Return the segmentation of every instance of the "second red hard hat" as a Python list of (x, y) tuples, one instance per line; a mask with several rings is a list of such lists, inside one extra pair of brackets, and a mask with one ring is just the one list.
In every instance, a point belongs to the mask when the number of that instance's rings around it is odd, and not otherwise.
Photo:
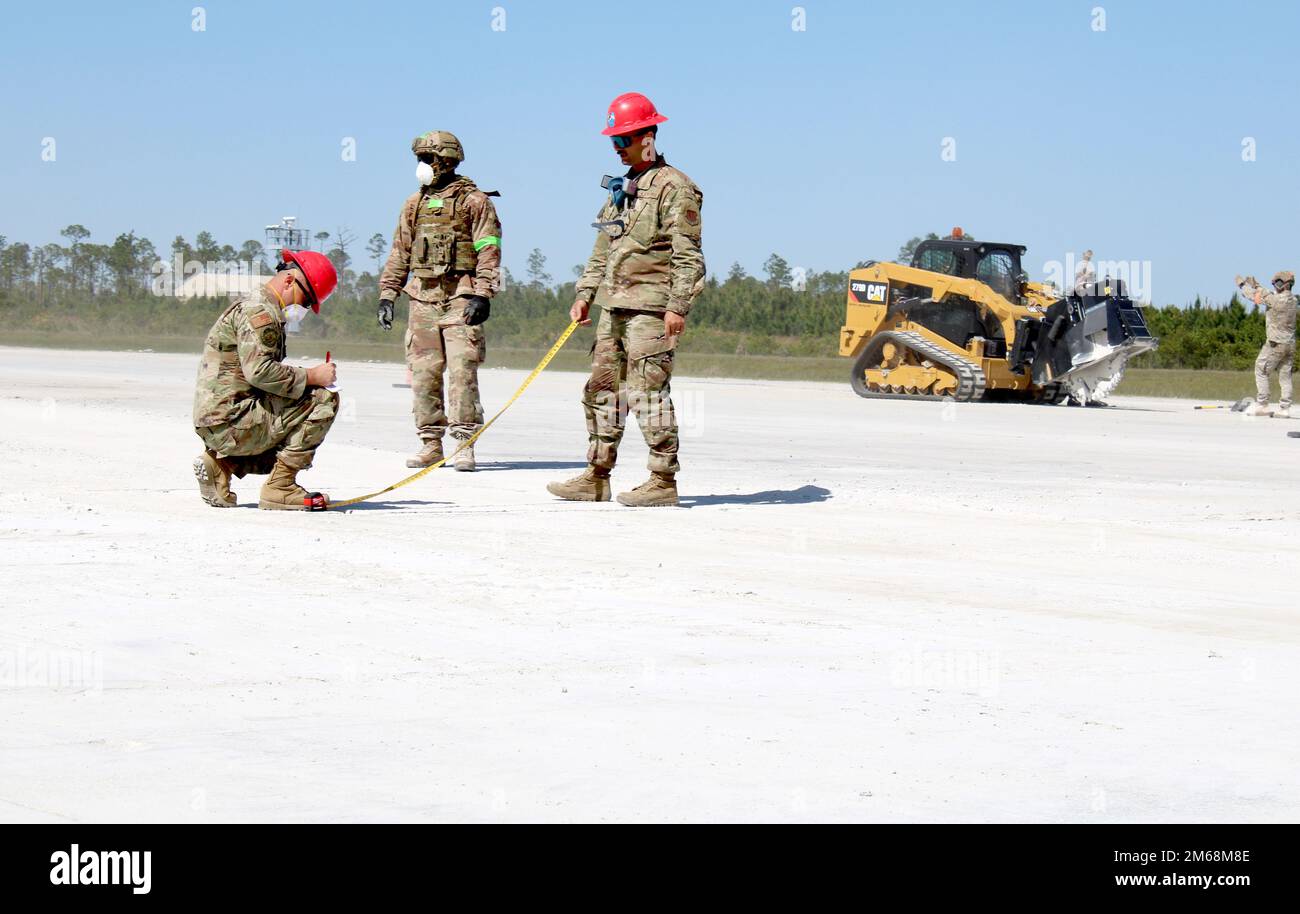
[(602, 133), (607, 136), (626, 135), (669, 120), (658, 112), (652, 101), (640, 93), (630, 92), (619, 96), (611, 102), (606, 118), (606, 126)]

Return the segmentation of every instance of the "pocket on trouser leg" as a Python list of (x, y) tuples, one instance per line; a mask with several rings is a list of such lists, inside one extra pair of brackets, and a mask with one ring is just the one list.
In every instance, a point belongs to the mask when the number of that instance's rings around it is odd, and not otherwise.
[(472, 331), (470, 336), (474, 349), (474, 360), (476, 364), (482, 364), (486, 358), (486, 335), (483, 326), (479, 325), (468, 329)]
[(628, 340), (628, 358), (639, 377), (643, 389), (655, 389), (666, 384), (671, 376), (676, 344), (676, 339), (662, 335), (652, 337)]
[(671, 379), (673, 364), (673, 352), (667, 352), (650, 356), (643, 359), (643, 389), (648, 392), (659, 391), (667, 387)]
[(230, 424), (213, 427), (209, 430), (212, 440), (221, 445), (212, 449), (221, 456), (243, 456), (260, 454), (275, 447), (280, 439), (278, 426), (279, 418), (271, 416), (260, 410), (255, 420), (250, 420), (248, 416), (242, 418), (243, 425), (234, 425)]
[(338, 416), (340, 402), (340, 398), (337, 392), (318, 387), (313, 392), (312, 396), (315, 404), (309, 415), (308, 421), (322, 425), (326, 430), (331, 426)]
[(677, 426), (671, 395), (672, 353), (651, 357), (644, 362), (642, 386), (636, 392), (638, 417), (648, 441), (653, 434), (675, 433)]
[(597, 340), (592, 353), (592, 366), (590, 375), (584, 387), (584, 403), (594, 400), (595, 396), (603, 392), (618, 390), (622, 363), (622, 354), (616, 339)]
[(486, 354), (486, 343), (485, 334), (481, 326), (462, 325), (449, 326), (443, 329), (447, 361), (451, 364), (469, 364), (478, 365), (484, 361)]
[(197, 432), (206, 449), (222, 457), (229, 456), (235, 444), (234, 438), (230, 427), (224, 423), (216, 426), (196, 427)]
[(422, 368), (426, 369), (441, 365), (444, 359), (442, 335), (437, 329), (410, 329), (408, 333), (407, 355), (409, 364), (412, 369)]
[(674, 353), (670, 350), (647, 355), (635, 360), (629, 373), (629, 384), (634, 395), (643, 398), (653, 398), (666, 397), (670, 385), (674, 361)]

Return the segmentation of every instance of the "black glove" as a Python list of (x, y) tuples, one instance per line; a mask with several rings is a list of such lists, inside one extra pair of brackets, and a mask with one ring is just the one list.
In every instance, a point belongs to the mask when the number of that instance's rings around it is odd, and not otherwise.
[(377, 314), (380, 326), (386, 331), (392, 329), (394, 318), (394, 306), (392, 301), (386, 300), (381, 300), (378, 309)]
[(487, 321), (490, 315), (490, 301), (485, 297), (476, 295), (466, 296), (465, 323), (470, 326), (478, 325)]

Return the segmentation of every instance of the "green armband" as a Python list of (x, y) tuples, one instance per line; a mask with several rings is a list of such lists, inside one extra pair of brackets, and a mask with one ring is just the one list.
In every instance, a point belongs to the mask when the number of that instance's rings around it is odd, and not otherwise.
[(490, 245), (500, 247), (500, 238), (497, 236), (487, 236), (479, 240), (473, 242), (474, 251), (478, 252)]

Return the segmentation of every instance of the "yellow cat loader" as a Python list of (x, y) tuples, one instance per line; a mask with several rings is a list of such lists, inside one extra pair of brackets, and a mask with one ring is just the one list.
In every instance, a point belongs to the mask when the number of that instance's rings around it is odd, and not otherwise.
[(921, 242), (909, 266), (875, 261), (850, 272), (845, 323), (841, 330), (840, 354), (854, 359), (851, 380), (853, 391), (866, 398), (979, 400), (1010, 399), (1055, 403), (1069, 399), (1081, 405), (1102, 401), (1118, 386), (1128, 359), (1158, 346), (1139, 308), (1127, 297), (1122, 281), (1108, 279), (1063, 296), (1047, 284), (1031, 283), (1021, 267), (1024, 245), (973, 241), (956, 230), (951, 238)]

